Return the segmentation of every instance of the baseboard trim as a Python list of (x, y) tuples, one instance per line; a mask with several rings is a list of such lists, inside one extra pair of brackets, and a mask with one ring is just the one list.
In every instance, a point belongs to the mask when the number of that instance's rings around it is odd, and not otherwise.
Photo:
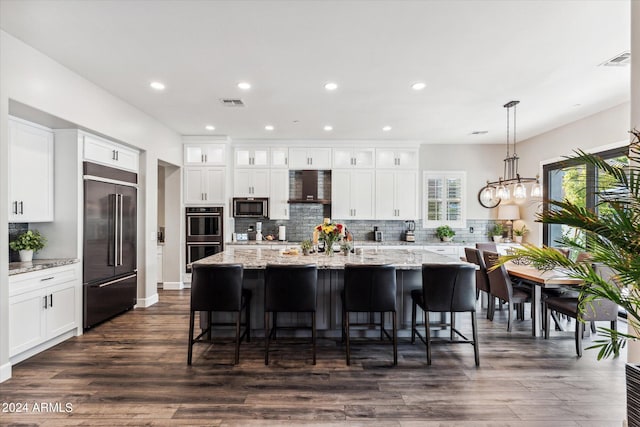
[(155, 294), (147, 298), (138, 298), (137, 301), (136, 307), (145, 308), (151, 306), (155, 304), (159, 301), (159, 298), (158, 293)]
[(185, 288), (185, 286), (184, 282), (163, 282), (163, 290), (181, 290)]
[(8, 362), (3, 365), (0, 366), (0, 383), (6, 381), (11, 378), (12, 374), (12, 366), (10, 362)]

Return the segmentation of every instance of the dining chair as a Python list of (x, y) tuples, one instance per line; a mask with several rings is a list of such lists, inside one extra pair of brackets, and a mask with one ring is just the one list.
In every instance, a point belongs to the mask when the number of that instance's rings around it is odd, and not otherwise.
[(492, 303), (494, 299), (491, 295), (488, 276), (485, 264), (479, 249), (465, 247), (465, 255), (466, 261), (477, 265), (478, 267), (475, 274), (476, 278), (476, 299), (480, 297), (480, 292), (486, 293), (487, 299), (487, 318), (489, 318)]
[[(187, 361), (188, 365), (192, 364), (193, 343), (211, 341), (212, 330), (213, 326), (235, 326), (235, 351), (234, 364), (239, 363), (240, 342), (246, 337), (248, 343), (250, 339), (250, 306), (252, 295), (251, 290), (243, 289), (243, 266), (239, 264), (200, 264), (194, 263), (192, 267), (192, 279), (191, 286), (188, 355)], [(194, 325), (195, 315), (197, 311), (208, 316), (207, 327), (194, 339)], [(236, 312), (236, 319), (235, 323), (213, 322), (213, 312)], [(245, 323), (241, 322), (241, 311), (245, 311)], [(244, 331), (241, 335), (241, 328), (244, 324)], [(202, 339), (206, 334), (206, 340)]]
[[(302, 326), (286, 327), (300, 329), (311, 329), (312, 355), (312, 364), (316, 365), (316, 318), (317, 296), (317, 264), (267, 264), (265, 272), (264, 297), (265, 359), (265, 365), (269, 365), (269, 355), (271, 342), (277, 339), (277, 320), (279, 312), (300, 313), (311, 313), (311, 327)], [(273, 325), (271, 326), (270, 314), (273, 314)]]
[[(474, 351), (475, 365), (479, 366), (480, 362), (479, 358), (476, 313), (475, 284), (475, 267), (468, 264), (422, 264), (422, 288), (411, 291), (412, 307), (412, 330), (411, 343), (415, 343), (416, 334), (426, 345), (427, 364), (431, 366), (431, 344), (442, 343), (456, 344), (461, 343), (472, 344)], [(431, 335), (429, 317), (430, 312), (450, 313), (450, 323), (440, 324), (436, 326), (448, 326), (450, 330), (450, 340), (440, 339), (434, 340)], [(468, 339), (455, 326), (455, 314), (460, 312), (467, 312), (471, 313), (472, 333), (472, 338)], [(424, 311), (424, 319), (425, 337), (421, 335), (417, 328), (417, 306)], [(455, 339), (455, 335), (459, 336), (462, 339)]]
[[(497, 263), (499, 256), (497, 252), (483, 251), (483, 257), (487, 270), (491, 295), (508, 304), (508, 325), (507, 329), (510, 333), (512, 329), (512, 316), (514, 308), (517, 308), (521, 318), (524, 318), (524, 303), (530, 302), (530, 295), (519, 289), (515, 289), (504, 265), (493, 268)], [(491, 309), (490, 320), (493, 320), (495, 303)]]
[(492, 242), (480, 242), (475, 244), (476, 250), (477, 248), (480, 252), (487, 250), (485, 251), (497, 252), (497, 247), (496, 243)]
[[(346, 364), (350, 365), (351, 355), (350, 326), (361, 325), (364, 323), (350, 324), (349, 313), (379, 313), (380, 319), (380, 339), (383, 340), (385, 336), (392, 341), (393, 349), (393, 366), (397, 365), (397, 328), (396, 293), (397, 289), (396, 276), (396, 267), (389, 265), (368, 265), (346, 264), (344, 274), (344, 288), (342, 295), (343, 336), (346, 342)], [(385, 329), (385, 316), (387, 312), (391, 313), (392, 325), (392, 336)]]

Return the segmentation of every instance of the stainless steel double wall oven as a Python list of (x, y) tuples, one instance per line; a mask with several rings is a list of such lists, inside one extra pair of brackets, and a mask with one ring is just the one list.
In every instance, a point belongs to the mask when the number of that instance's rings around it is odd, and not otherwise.
[(198, 260), (223, 251), (223, 207), (186, 207), (186, 268), (187, 272), (191, 272), (191, 264)]

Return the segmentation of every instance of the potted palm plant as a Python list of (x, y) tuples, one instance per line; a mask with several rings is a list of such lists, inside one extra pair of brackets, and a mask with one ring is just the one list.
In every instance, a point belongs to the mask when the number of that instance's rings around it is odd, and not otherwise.
[(16, 240), (10, 242), (9, 247), (13, 250), (19, 252), (20, 260), (22, 262), (27, 262), (32, 261), (33, 253), (38, 251), (44, 248), (46, 241), (45, 237), (40, 234), (38, 230), (29, 230), (17, 236)]
[(514, 241), (517, 243), (522, 243), (523, 239), (523, 238), (529, 231), (526, 226), (527, 225), (522, 225), (522, 227), (520, 228), (514, 228), (513, 231), (514, 237)]
[(502, 240), (505, 227), (502, 223), (496, 223), (493, 228), (492, 233), (493, 241), (496, 243), (500, 243)]
[[(629, 340), (636, 341), (640, 331), (640, 131), (632, 130), (633, 139), (629, 146), (628, 165), (607, 161), (596, 155), (577, 150), (573, 158), (594, 166), (601, 172), (612, 177), (613, 186), (598, 194), (598, 211), (577, 205), (568, 200), (548, 200), (548, 207), (537, 218), (538, 222), (570, 226), (585, 236), (579, 239), (565, 236), (558, 243), (575, 250), (588, 252), (591, 256), (591, 262), (580, 262), (572, 257), (567, 257), (551, 247), (541, 248), (526, 244), (512, 255), (501, 257), (501, 263), (517, 257), (524, 258), (541, 268), (562, 268), (571, 276), (583, 280), (581, 310), (597, 298), (605, 298), (615, 302), (626, 311), (629, 330), (637, 334), (628, 334), (605, 328), (598, 328), (604, 339), (596, 340), (590, 348), (600, 349), (597, 355), (598, 360), (618, 356)], [(640, 367), (627, 363), (627, 392), (640, 396)], [(614, 280), (608, 281), (596, 273), (592, 262), (602, 264), (615, 271)], [(628, 412), (630, 425), (640, 425), (640, 413), (629, 405), (633, 405), (634, 399), (628, 399)]]

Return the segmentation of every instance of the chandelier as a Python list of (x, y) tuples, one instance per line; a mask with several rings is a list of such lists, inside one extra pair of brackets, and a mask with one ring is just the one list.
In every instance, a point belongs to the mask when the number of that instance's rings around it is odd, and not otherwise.
[[(531, 187), (530, 196), (535, 198), (542, 196), (542, 189), (539, 179), (539, 174), (534, 178), (527, 178), (521, 177), (518, 171), (518, 164), (519, 158), (516, 152), (516, 106), (521, 101), (513, 100), (504, 105), (507, 112), (507, 136), (506, 143), (507, 151), (504, 160), (504, 168), (503, 175), (496, 181), (487, 181), (487, 184), (478, 192), (478, 199), (481, 205), (487, 208), (492, 208), (498, 206), (502, 201), (508, 202), (514, 199), (517, 203), (527, 200), (527, 188), (524, 183), (534, 183)], [(511, 144), (510, 133), (511, 109), (513, 109), (513, 124), (512, 153), (510, 145)]]

